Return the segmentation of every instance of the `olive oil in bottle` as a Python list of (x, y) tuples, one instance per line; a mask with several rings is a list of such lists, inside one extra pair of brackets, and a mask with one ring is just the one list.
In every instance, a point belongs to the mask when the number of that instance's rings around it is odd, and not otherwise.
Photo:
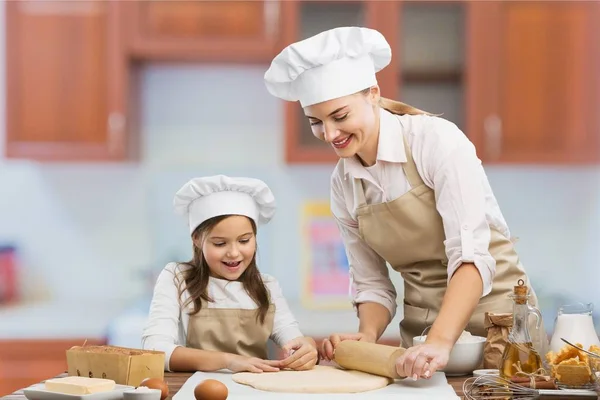
[(534, 348), (528, 327), (528, 318), (531, 313), (537, 317), (538, 327), (541, 322), (541, 314), (539, 310), (528, 303), (529, 294), (528, 288), (520, 278), (511, 296), (514, 302), (513, 311), (513, 323), (503, 355), (500, 367), (500, 377), (510, 380), (519, 371), (529, 374), (534, 373), (539, 370), (543, 366), (541, 358), (538, 352)]

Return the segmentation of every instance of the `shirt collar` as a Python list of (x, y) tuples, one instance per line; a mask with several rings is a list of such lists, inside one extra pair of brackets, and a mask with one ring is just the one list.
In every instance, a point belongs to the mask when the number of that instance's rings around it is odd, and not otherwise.
[[(381, 161), (396, 163), (403, 163), (407, 161), (404, 142), (402, 137), (404, 133), (402, 124), (397, 116), (382, 108), (380, 110), (380, 129), (378, 142), (376, 162)], [(371, 176), (358, 159), (358, 155), (353, 157), (343, 159), (345, 173), (356, 178), (367, 178)]]

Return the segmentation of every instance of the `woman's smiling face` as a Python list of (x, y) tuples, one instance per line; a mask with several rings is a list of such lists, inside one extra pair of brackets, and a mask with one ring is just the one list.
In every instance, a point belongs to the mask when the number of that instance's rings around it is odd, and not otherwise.
[(379, 116), (377, 104), (379, 99), (379, 88), (375, 86), (362, 92), (330, 100), (310, 106), (304, 107), (304, 112), (308, 119), (314, 136), (332, 145), (337, 155), (342, 159), (366, 152), (370, 152), (377, 147), (378, 120)]

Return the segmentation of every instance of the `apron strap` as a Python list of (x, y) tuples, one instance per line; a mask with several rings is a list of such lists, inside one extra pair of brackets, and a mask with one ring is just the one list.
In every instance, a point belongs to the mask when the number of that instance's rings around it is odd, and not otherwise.
[(421, 177), (418, 172), (416, 165), (412, 156), (412, 153), (405, 135), (403, 132), (403, 139), (407, 161), (401, 165), (412, 189), (419, 186), (424, 185), (424, 183)]
[[(407, 161), (401, 165), (411, 187), (414, 188), (425, 184), (424, 183), (418, 171), (415, 163), (405, 134), (402, 134)], [(357, 208), (365, 207), (367, 205), (364, 186), (362, 179), (358, 178), (354, 178), (354, 202), (357, 206)]]
[(355, 208), (359, 209), (365, 207), (366, 207), (367, 204), (365, 195), (364, 186), (362, 179), (358, 178), (354, 178), (354, 203), (358, 206)]

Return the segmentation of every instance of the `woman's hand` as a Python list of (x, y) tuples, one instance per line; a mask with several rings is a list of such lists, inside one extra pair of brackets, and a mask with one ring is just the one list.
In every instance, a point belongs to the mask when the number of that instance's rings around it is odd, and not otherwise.
[(243, 372), (245, 371), (257, 373), (268, 372), (277, 372), (280, 368), (280, 360), (264, 360), (259, 358), (242, 356), (241, 355), (229, 354), (228, 356), (226, 368), (234, 372)]
[(342, 341), (347, 340), (361, 341), (366, 342), (375, 343), (376, 339), (375, 338), (363, 333), (352, 333), (348, 334), (334, 334), (330, 335), (330, 337), (323, 340), (320, 350), (320, 354), (321, 358), (327, 361), (331, 361), (333, 359), (335, 347)]
[(309, 337), (299, 337), (285, 344), (282, 348), (285, 354), (285, 358), (280, 361), (280, 368), (289, 368), (295, 370), (308, 370), (313, 368), (318, 362), (318, 354), (315, 341)]
[(427, 343), (408, 348), (403, 355), (396, 360), (396, 370), (399, 376), (412, 377), (413, 380), (417, 380), (420, 377), (428, 379), (439, 369), (444, 368), (447, 364), (452, 347), (435, 343)]

